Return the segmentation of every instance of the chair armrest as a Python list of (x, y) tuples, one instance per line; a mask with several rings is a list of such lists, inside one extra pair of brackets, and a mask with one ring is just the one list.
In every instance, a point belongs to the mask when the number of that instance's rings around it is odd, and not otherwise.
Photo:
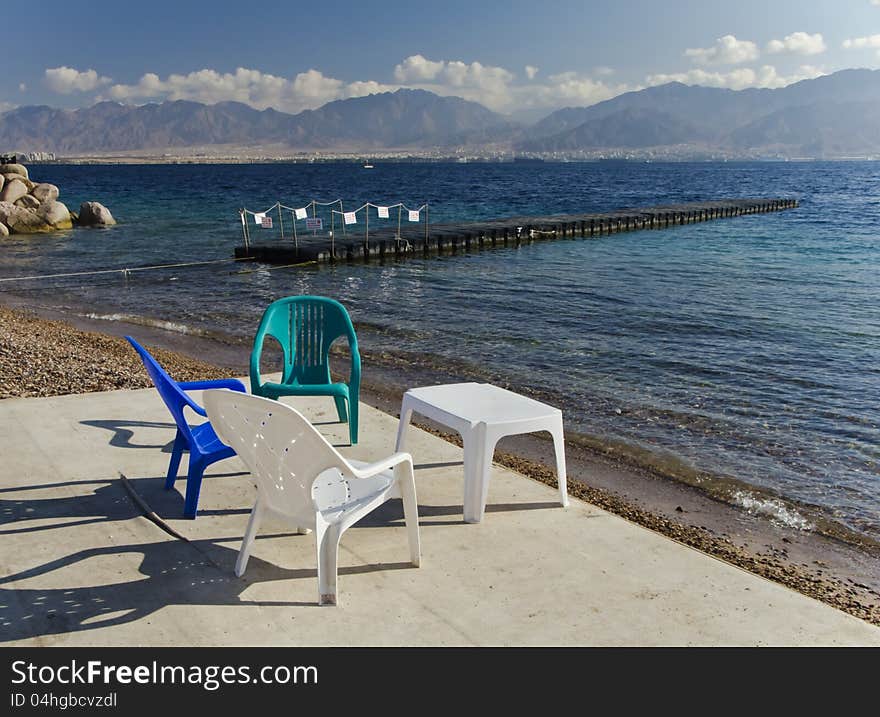
[[(220, 379), (177, 383), (178, 387), (185, 391), (216, 389), (220, 389), (225, 388), (234, 390), (239, 392), (246, 393), (246, 389), (242, 382), (233, 378), (227, 379)], [(207, 413), (205, 409), (190, 398), (188, 395), (184, 394), (187, 403), (194, 412), (203, 417), (207, 417)]]
[(357, 468), (350, 466), (351, 473), (357, 478), (368, 478), (391, 468), (401, 463), (409, 463), (412, 468), (412, 458), (410, 454), (406, 452), (398, 452), (382, 460)]
[(244, 385), (240, 380), (232, 378), (224, 379), (207, 380), (191, 382), (182, 382), (178, 384), (180, 388), (186, 391), (193, 390), (203, 390), (219, 388), (226, 388), (245, 393), (246, 389)]

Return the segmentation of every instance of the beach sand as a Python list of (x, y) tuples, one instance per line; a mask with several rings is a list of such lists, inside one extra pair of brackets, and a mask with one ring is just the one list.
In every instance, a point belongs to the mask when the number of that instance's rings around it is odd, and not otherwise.
[[(567, 440), (569, 492), (615, 514), (754, 573), (783, 584), (880, 626), (880, 554), (872, 544), (858, 544), (785, 526), (712, 497), (699, 489), (638, 466), (621, 455)], [(120, 336), (129, 332), (149, 348), (172, 376), (181, 381), (245, 374), (250, 346), (235, 345), (149, 328), (70, 317), (62, 321), (46, 310), (37, 315), (5, 296), (7, 307), (0, 306), (0, 398), (59, 395), (151, 386), (150, 382), (135, 352)], [(393, 357), (362, 353), (364, 372), (361, 400), (396, 416), (405, 388), (423, 384), (425, 375), (417, 366), (403, 365)], [(555, 484), (551, 442), (536, 435), (506, 438), (499, 444), (494, 460), (538, 481)], [(457, 443), (459, 439), (434, 426), (416, 421), (418, 425)], [(433, 383), (455, 380), (455, 376), (439, 376)]]

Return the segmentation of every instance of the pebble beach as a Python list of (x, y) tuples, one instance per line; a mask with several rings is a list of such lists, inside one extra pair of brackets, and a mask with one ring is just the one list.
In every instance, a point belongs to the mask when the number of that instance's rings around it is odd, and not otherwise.
[[(880, 577), (876, 568), (877, 556), (860, 548), (830, 543), (826, 537), (804, 535), (737, 512), (684, 487), (673, 485), (579, 446), (568, 446), (569, 493), (673, 539), (834, 606), (880, 626)], [(99, 332), (82, 330), (64, 321), (44, 318), (28, 311), (0, 306), (0, 399), (33, 397), (141, 388), (152, 385), (139, 360), (124, 339)], [(554, 484), (554, 473), (546, 456), (546, 441), (524, 439), (500, 445), (495, 461), (536, 480)], [(242, 372), (242, 366), (222, 367), (177, 351), (172, 351), (147, 343), (151, 351), (174, 378), (183, 381), (225, 377)], [(401, 392), (377, 370), (372, 381), (367, 380), (362, 400), (393, 414)], [(421, 426), (457, 444), (458, 438), (429, 425)], [(192, 346), (191, 354), (202, 353), (199, 347)]]

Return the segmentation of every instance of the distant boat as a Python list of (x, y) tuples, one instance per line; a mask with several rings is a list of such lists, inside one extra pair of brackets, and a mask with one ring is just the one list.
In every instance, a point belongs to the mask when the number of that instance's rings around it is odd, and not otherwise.
[(365, 163), (363, 166), (364, 169), (373, 169), (374, 167), (375, 166), (369, 163)]

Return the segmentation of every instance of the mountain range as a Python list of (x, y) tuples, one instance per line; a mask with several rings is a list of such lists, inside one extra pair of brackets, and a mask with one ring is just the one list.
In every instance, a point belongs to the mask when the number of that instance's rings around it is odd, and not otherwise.
[(297, 151), (356, 151), (456, 149), (508, 151), (544, 155), (689, 147), (738, 154), (772, 152), (796, 156), (827, 157), (880, 155), (880, 70), (845, 70), (778, 89), (729, 90), (671, 83), (630, 92), (591, 106), (559, 109), (531, 126), (519, 124), (477, 103), (456, 97), (442, 97), (427, 91), (406, 89), (337, 101), (293, 115), (271, 109), (259, 110), (238, 102), (223, 102), (212, 105), (180, 100), (136, 106), (104, 101), (87, 108), (68, 110), (29, 105), (0, 114), (0, 150), (41, 151), (65, 155), (228, 145), (251, 147), (269, 144)]

